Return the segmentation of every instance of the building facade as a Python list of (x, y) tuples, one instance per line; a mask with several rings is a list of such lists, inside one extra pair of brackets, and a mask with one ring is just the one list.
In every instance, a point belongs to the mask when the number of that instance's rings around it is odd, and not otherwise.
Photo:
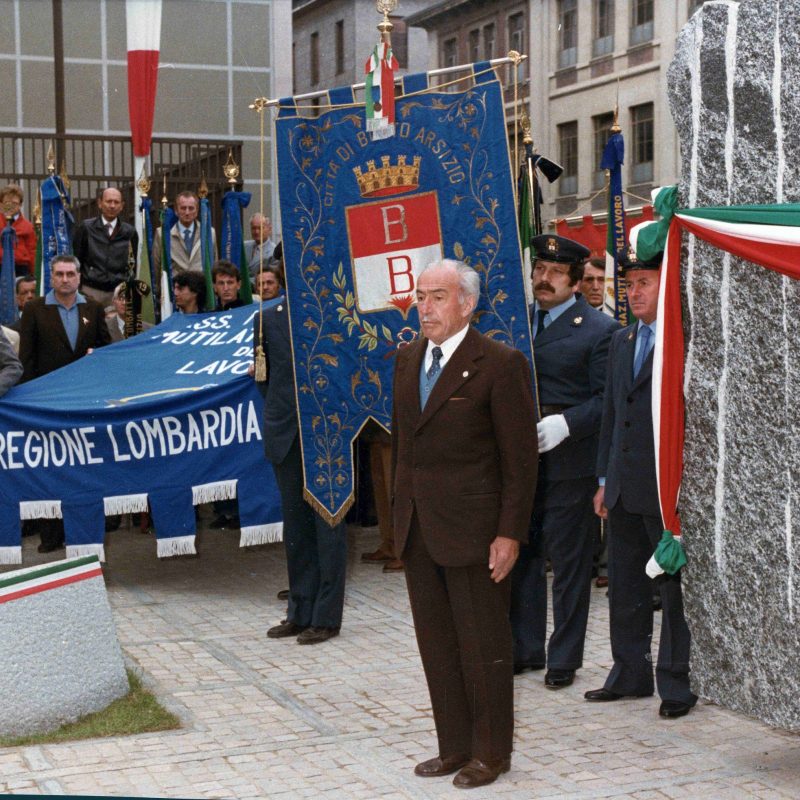
[[(379, 37), (377, 25), (383, 18), (377, 13), (374, 0), (292, 0), (292, 52), (293, 94), (298, 95), (365, 82), (364, 65)], [(401, 0), (397, 10), (390, 18), (394, 27), (391, 33), (392, 48), (400, 67), (398, 74), (413, 73), (426, 70), (427, 65), (427, 34), (420, 28), (409, 29), (404, 18), (428, 4), (425, 0)], [(323, 97), (308, 101), (309, 106), (323, 106), (328, 102)]]
[[(407, 19), (409, 25), (423, 25), (429, 34), (429, 69), (507, 55), (511, 49), (526, 53), (530, 60), (517, 68), (520, 91), (526, 95), (536, 151), (564, 166), (563, 176), (552, 185), (544, 184), (544, 221), (599, 211), (605, 208), (605, 174), (598, 166), (616, 111), (627, 146), (622, 185), (628, 192), (627, 207), (638, 207), (648, 200), (651, 187), (675, 182), (679, 176), (678, 140), (666, 100), (666, 72), (674, 51), (675, 37), (691, 15), (703, 4), (700, 0), (459, 0), (441, 0)], [(499, 73), (506, 83), (506, 118), (511, 119), (511, 66)]]
[[(247, 107), (256, 96), (279, 97), (291, 92), (290, 55), (291, 5), (284, 0), (165, 0), (162, 7), (160, 61), (153, 136), (192, 141), (206, 139), (241, 142), (243, 188), (254, 193), (253, 211), (261, 189), (259, 116)], [(65, 125), (67, 135), (94, 136), (129, 136), (125, 3), (118, 0), (63, 0), (63, 26)], [(0, 59), (5, 80), (0, 81), (0, 136), (7, 143), (13, 134), (52, 134), (55, 130), (53, 8), (46, 0), (1, 0), (0, 11)], [(271, 120), (267, 120), (266, 162), (263, 183), (267, 207), (276, 208), (276, 187), (273, 177)], [(24, 173), (29, 159), (24, 147), (15, 143), (13, 169), (4, 157), (4, 173)], [(110, 148), (106, 154), (108, 174), (119, 174), (119, 164), (111, 164)], [(73, 175), (86, 165), (70, 163), (67, 157), (66, 170)], [(160, 199), (160, 189), (154, 189), (150, 196)]]

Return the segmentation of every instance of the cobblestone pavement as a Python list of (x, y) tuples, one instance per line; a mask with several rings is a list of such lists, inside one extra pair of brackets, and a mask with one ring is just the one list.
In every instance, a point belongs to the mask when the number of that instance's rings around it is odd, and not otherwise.
[[(284, 607), (275, 594), (287, 585), (282, 544), (239, 550), (238, 531), (205, 531), (198, 537), (200, 556), (157, 560), (153, 537), (125, 528), (108, 536), (105, 575), (119, 635), (127, 659), (183, 723), (182, 730), (122, 738), (0, 750), (0, 793), (54, 794), (202, 798), (451, 798), (460, 795), (447, 778), (423, 780), (412, 775), (413, 764), (436, 753), (432, 721), (402, 576), (359, 561), (359, 554), (377, 544), (376, 529), (350, 528), (348, 582), (343, 630), (339, 637), (317, 646), (299, 646), (292, 640), (267, 640), (266, 629), (282, 619)], [(596, 705), (583, 702), (583, 691), (601, 686), (610, 663), (606, 590), (593, 589), (586, 662), (572, 687), (557, 692), (544, 689), (541, 671), (517, 678), (515, 751), (511, 771), (491, 787), (472, 791), (469, 797), (530, 798), (795, 798), (800, 796), (800, 738), (701, 701), (688, 717), (673, 721), (659, 720), (656, 697)], [(24, 539), (26, 565), (45, 560), (35, 552), (37, 538)]]

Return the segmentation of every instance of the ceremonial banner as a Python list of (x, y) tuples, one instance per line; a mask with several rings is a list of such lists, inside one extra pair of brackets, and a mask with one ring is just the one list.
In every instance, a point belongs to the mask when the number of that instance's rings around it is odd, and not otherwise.
[(71, 200), (61, 178), (56, 175), (51, 175), (42, 182), (40, 191), (41, 195), (42, 221), (41, 235), (42, 239), (42, 262), (37, 289), (40, 296), (45, 296), (50, 289), (50, 269), (53, 258), (57, 255), (72, 254), (72, 229), (74, 221), (69, 209)]
[(103, 560), (104, 514), (151, 511), (157, 538), (158, 556), (194, 553), (195, 523), (193, 504), (238, 497), (242, 547), (281, 539), (280, 502), (271, 467), (264, 456), (261, 428), (263, 400), (247, 369), (252, 361), (253, 320), (258, 308), (251, 304), (231, 311), (199, 315), (177, 315), (136, 337), (100, 349), (66, 367), (12, 389), (0, 403), (0, 563), (20, 563), (20, 519), (63, 517), (68, 557), (97, 554)]
[(222, 200), (222, 207), (223, 213), (220, 234), (220, 257), (231, 262), (239, 269), (241, 281), (239, 297), (244, 303), (251, 303), (253, 299), (249, 268), (244, 252), (244, 240), (242, 226), (242, 209), (249, 205), (251, 198), (251, 192), (237, 192), (232, 190), (225, 193)]
[[(501, 88), (488, 64), (475, 65), (476, 86), (457, 93), (425, 92), (426, 76), (407, 76), (406, 87), (414, 83), (415, 94), (396, 98), (395, 136), (377, 141), (367, 132), (364, 108), (349, 105), (312, 119), (300, 118), (291, 100), (284, 101), (276, 126), (281, 216), (307, 499), (330, 522), (340, 521), (353, 500), (352, 442), (370, 417), (388, 431), (391, 421), (393, 360), (397, 350), (415, 340), (419, 330), (415, 301), (416, 279), (421, 269), (434, 260), (453, 257), (474, 266), (481, 278), (481, 296), (473, 323), (486, 334), (520, 349), (532, 361), (524, 283)], [(346, 90), (331, 90), (331, 102), (347, 103)]]
[(10, 325), (18, 319), (18, 312), (15, 295), (15, 257), (16, 233), (9, 219), (0, 236), (2, 243), (2, 259), (0, 263), (0, 325)]

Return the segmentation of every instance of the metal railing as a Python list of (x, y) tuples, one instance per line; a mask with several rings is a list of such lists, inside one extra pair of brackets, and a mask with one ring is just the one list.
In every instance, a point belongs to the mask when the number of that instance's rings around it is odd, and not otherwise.
[[(134, 159), (130, 137), (119, 136), (68, 135), (61, 137), (59, 150), (64, 153), (64, 162), (70, 183), (71, 209), (76, 222), (98, 214), (95, 201), (98, 190), (109, 185), (120, 189), (125, 203), (124, 218), (131, 222), (136, 211), (134, 207), (135, 192)], [(156, 225), (165, 176), (167, 196), (171, 204), (179, 192), (187, 189), (196, 192), (204, 175), (207, 184), (213, 224), (217, 226), (220, 220), (222, 195), (229, 188), (222, 170), (230, 150), (236, 163), (241, 164), (242, 141), (236, 140), (213, 140), (154, 138), (151, 145), (152, 185), (149, 195), (154, 205)], [(56, 135), (0, 133), (0, 186), (10, 182), (20, 184), (25, 194), (24, 214), (30, 219), (36, 204), (40, 182), (47, 176), (48, 150), (56, 141)]]

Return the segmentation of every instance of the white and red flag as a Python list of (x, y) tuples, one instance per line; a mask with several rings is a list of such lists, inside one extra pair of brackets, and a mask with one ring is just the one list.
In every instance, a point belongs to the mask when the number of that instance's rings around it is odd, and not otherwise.
[(144, 160), (150, 153), (157, 85), (160, 39), (162, 0), (126, 0), (127, 47), (128, 65), (128, 99), (130, 123), (134, 154), (136, 161), (136, 179), (140, 175)]

